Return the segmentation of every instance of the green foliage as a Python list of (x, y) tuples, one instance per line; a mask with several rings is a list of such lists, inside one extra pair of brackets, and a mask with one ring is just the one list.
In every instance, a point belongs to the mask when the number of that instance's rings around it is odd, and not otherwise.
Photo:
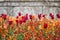
[(2, 38), (2, 40), (7, 40), (4, 38)]
[(10, 29), (8, 34), (11, 36), (15, 35), (14, 34), (14, 31), (11, 29)]
[(24, 34), (22, 33), (18, 34), (17, 33), (16, 39), (19, 40), (23, 40), (24, 36)]
[(54, 35), (55, 34), (53, 29), (52, 31), (51, 29), (50, 34)]

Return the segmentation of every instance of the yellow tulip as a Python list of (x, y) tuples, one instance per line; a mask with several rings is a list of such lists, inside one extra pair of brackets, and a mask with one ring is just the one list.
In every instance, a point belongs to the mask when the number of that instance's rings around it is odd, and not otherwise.
[(40, 25), (39, 24), (39, 29), (42, 30), (44, 28)]

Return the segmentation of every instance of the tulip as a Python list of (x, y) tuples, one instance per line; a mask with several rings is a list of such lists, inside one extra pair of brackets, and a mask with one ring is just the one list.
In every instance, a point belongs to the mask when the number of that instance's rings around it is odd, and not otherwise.
[(13, 24), (12, 23), (11, 19), (9, 22), (8, 20), (9, 25)]
[(54, 19), (54, 15), (50, 17), (52, 18), (50, 19)]
[(20, 13), (19, 11), (18, 16), (21, 16), (21, 12)]
[(2, 13), (1, 16), (4, 20), (6, 20), (6, 16), (8, 15)]
[(17, 25), (19, 22), (17, 19), (16, 21)]
[(22, 19), (22, 22), (26, 22), (26, 20), (24, 19)]
[(48, 26), (48, 24), (46, 23), (44, 23), (44, 28), (47, 28)]
[(15, 17), (18, 18), (18, 17), (19, 16)]
[(42, 16), (45, 17), (45, 15)]
[(17, 34), (17, 31), (15, 31), (14, 34)]
[(22, 16), (22, 22), (25, 22), (26, 21), (26, 17), (24, 16)]
[(0, 17), (2, 17), (1, 15)]
[(50, 13), (50, 17), (51, 16), (54, 14)]
[(54, 16), (51, 12), (49, 16), (52, 18), (50, 19), (54, 19)]
[(32, 19), (32, 15), (29, 15), (30, 19)]
[(38, 14), (38, 15), (39, 20), (42, 16), (42, 14)]
[(22, 24), (22, 20), (19, 20), (19, 23)]
[(57, 18), (60, 18), (60, 14), (56, 14)]
[(28, 20), (28, 14), (26, 14), (25, 18), (26, 16), (26, 20)]

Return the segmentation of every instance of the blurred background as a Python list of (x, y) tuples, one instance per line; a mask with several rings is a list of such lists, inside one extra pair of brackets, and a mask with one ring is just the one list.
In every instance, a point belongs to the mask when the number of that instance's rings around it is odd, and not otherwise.
[(25, 13), (37, 15), (38, 13), (47, 14), (47, 18), (49, 18), (49, 13), (53, 13), (55, 17), (56, 13), (60, 13), (60, 0), (0, 0), (0, 14), (4, 13), (8, 15), (16, 17), (19, 11), (20, 13), (21, 11), (22, 15), (27, 14)]

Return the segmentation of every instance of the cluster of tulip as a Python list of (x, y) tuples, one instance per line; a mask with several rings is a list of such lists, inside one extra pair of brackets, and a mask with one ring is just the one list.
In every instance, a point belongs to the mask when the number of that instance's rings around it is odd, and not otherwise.
[(34, 15), (30, 14), (32, 15), (25, 14), (23, 17), (19, 11), (17, 18), (16, 16), (16, 18), (11, 16), (9, 16), (3, 13), (0, 15), (0, 40), (60, 40), (60, 14), (56, 14), (57, 18), (57, 20), (54, 19), (54, 15), (51, 13), (49, 14), (50, 18), (51, 19), (47, 19), (45, 15), (43, 14), (38, 14), (38, 18)]

